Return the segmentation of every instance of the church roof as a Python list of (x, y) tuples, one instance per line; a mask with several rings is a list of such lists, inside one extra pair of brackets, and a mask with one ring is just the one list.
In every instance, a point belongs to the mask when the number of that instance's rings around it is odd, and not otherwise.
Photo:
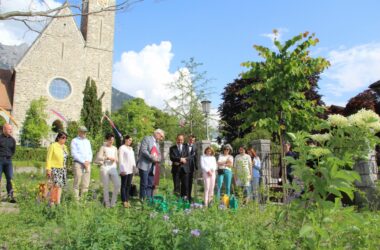
[(0, 107), (5, 109), (8, 110), (12, 110), (12, 104), (14, 88), (12, 79), (14, 71), (12, 70), (4, 69), (0, 69)]

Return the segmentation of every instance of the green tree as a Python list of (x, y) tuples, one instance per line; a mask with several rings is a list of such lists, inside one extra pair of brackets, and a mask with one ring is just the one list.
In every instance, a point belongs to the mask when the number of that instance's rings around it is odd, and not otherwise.
[(32, 100), (29, 108), (26, 113), (26, 117), (21, 131), (21, 137), (20, 135), (22, 145), (30, 145), (36, 147), (40, 146), (41, 140), (47, 136), (50, 130), (48, 125), (46, 121), (47, 115), (45, 111), (47, 106), (47, 99), (42, 97), (36, 100)]
[(112, 119), (119, 129), (122, 134), (128, 134), (132, 136), (139, 141), (145, 136), (153, 133), (155, 124), (154, 119), (154, 113), (150, 106), (145, 103), (143, 99), (139, 98), (135, 98), (125, 102), (121, 108), (116, 112), (112, 115)]
[(310, 35), (307, 31), (294, 37), (282, 44), (277, 39), (273, 42), (278, 51), (273, 51), (266, 47), (255, 45), (254, 47), (265, 60), (258, 62), (246, 62), (241, 64), (249, 69), (243, 74), (243, 78), (248, 79), (260, 79), (260, 81), (251, 83), (242, 90), (242, 93), (249, 96), (246, 101), (250, 106), (241, 116), (245, 121), (245, 127), (255, 126), (267, 128), (270, 132), (279, 134), (280, 128), (290, 131), (296, 131), (303, 130), (310, 131), (319, 121), (318, 115), (323, 112), (323, 108), (319, 106), (317, 101), (306, 98), (305, 92), (309, 91), (312, 87), (310, 80), (310, 76), (315, 76), (320, 74), (329, 66), (329, 62), (321, 57), (315, 58), (311, 57), (309, 48), (316, 45), (318, 41), (314, 34)]
[(165, 140), (174, 141), (175, 141), (176, 137), (177, 134), (180, 133), (182, 128), (180, 127), (179, 120), (176, 116), (168, 114), (168, 113), (154, 107), (152, 107), (152, 109), (154, 113), (155, 124), (155, 128), (160, 128), (164, 130), (165, 132)]
[(101, 129), (102, 107), (102, 103), (101, 98), (98, 98), (96, 84), (94, 80), (89, 77), (86, 82), (85, 88), (83, 92), (83, 104), (81, 112), (81, 119), (89, 131), (90, 135), (94, 137), (99, 133)]
[(199, 72), (198, 68), (204, 64), (195, 62), (194, 58), (190, 58), (190, 61), (183, 61), (184, 67), (178, 71), (179, 75), (178, 79), (172, 82), (167, 85), (170, 90), (174, 95), (170, 99), (166, 100), (166, 110), (175, 115), (181, 121), (182, 127), (181, 132), (187, 134), (195, 134), (200, 139), (205, 138), (206, 130), (206, 121), (201, 106), (201, 101), (205, 98), (208, 93), (207, 83), (211, 80), (206, 78), (206, 72)]

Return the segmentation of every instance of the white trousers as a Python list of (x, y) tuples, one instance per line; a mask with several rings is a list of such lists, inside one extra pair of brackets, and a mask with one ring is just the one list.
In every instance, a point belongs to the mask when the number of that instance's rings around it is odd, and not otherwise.
[[(105, 165), (101, 166), (100, 172), (101, 180), (103, 184), (103, 192), (104, 202), (107, 208), (108, 207), (113, 207), (116, 203), (118, 194), (120, 190), (121, 183), (120, 182), (120, 177), (115, 166), (108, 166)], [(110, 179), (113, 184), (114, 189), (113, 189), (111, 202), (110, 203), (109, 196), (109, 187)]]

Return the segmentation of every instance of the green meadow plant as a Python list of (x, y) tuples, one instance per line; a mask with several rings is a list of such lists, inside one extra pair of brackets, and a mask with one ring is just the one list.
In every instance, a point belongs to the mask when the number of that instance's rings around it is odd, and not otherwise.
[[(295, 178), (300, 179), (303, 184), (303, 191), (302, 200), (297, 204), (305, 210), (299, 236), (305, 239), (309, 247), (313, 246), (319, 248), (324, 246), (329, 243), (325, 241), (330, 236), (325, 224), (334, 220), (334, 216), (338, 211), (342, 211), (340, 199), (346, 194), (353, 201), (355, 189), (354, 181), (360, 181), (360, 175), (352, 169), (356, 161), (361, 160), (367, 160), (371, 152), (379, 141), (375, 135), (380, 129), (380, 119), (378, 115), (372, 111), (366, 110), (361, 110), (357, 113), (352, 115), (347, 118), (339, 115), (330, 115), (327, 120), (321, 123), (317, 129), (324, 132), (320, 134), (310, 134), (305, 132), (289, 133), (295, 146), (295, 151), (299, 152), (299, 157), (295, 159), (288, 157), (287, 161), (293, 165)], [(356, 214), (352, 211), (346, 209), (345, 212), (351, 214), (351, 219), (355, 219)], [(335, 203), (327, 200), (332, 197), (335, 197)], [(360, 219), (356, 221), (360, 224)]]

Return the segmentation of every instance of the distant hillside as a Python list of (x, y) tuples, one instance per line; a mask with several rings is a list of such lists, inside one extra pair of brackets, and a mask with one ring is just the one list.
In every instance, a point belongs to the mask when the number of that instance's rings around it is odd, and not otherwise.
[(12, 46), (4, 45), (0, 43), (0, 68), (5, 69), (10, 69), (15, 66), (24, 54), (28, 48), (28, 45), (24, 43), (20, 45), (16, 46)]
[(111, 112), (114, 112), (121, 108), (121, 107), (124, 102), (134, 98), (134, 97), (130, 95), (120, 91), (113, 87), (112, 88), (112, 99)]

